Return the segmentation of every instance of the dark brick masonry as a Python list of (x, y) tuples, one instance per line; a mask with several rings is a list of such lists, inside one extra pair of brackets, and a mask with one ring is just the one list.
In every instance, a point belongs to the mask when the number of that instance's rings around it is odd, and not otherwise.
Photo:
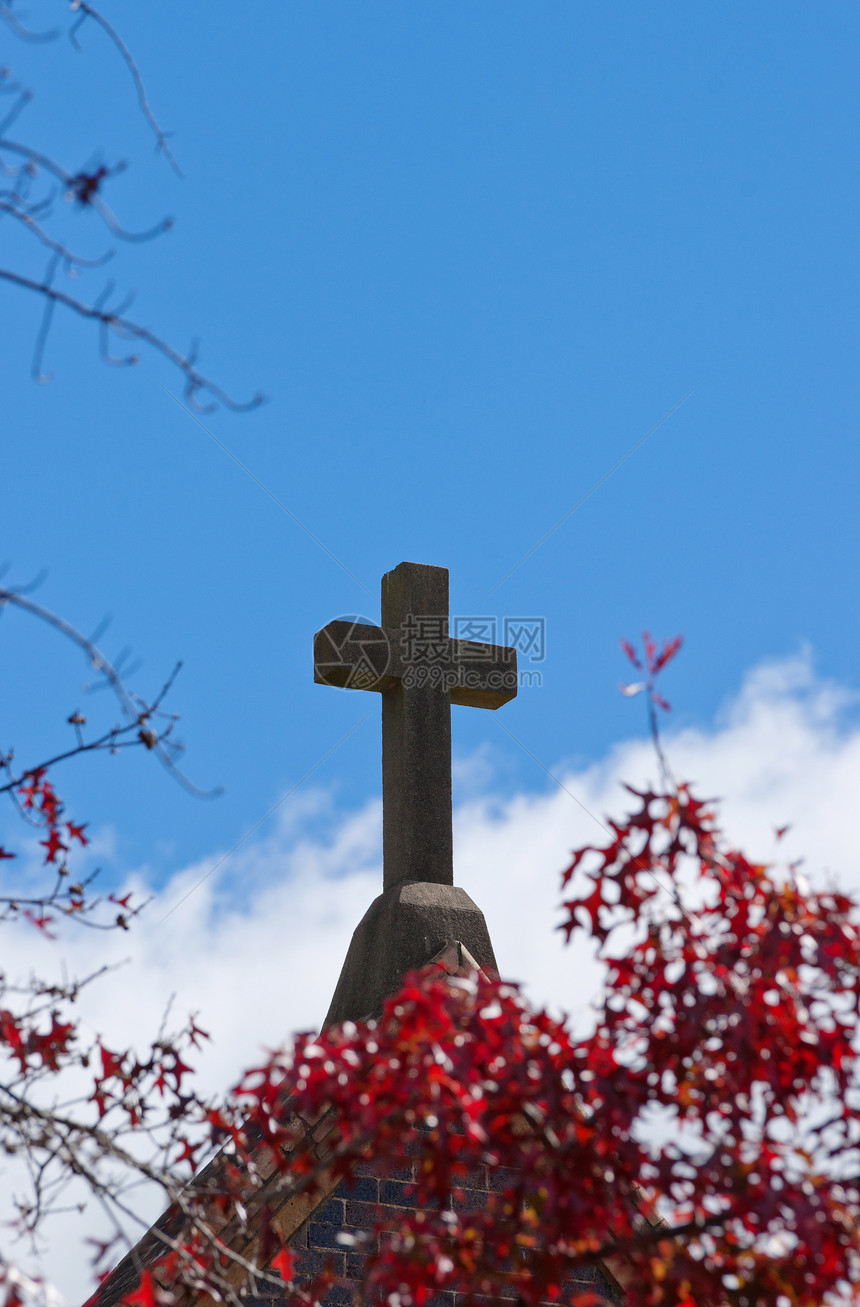
[[(313, 1212), (289, 1242), (297, 1257), (296, 1269), (300, 1277), (315, 1275), (327, 1264), (346, 1282), (330, 1290), (324, 1301), (332, 1307), (352, 1307), (362, 1301), (358, 1293), (368, 1248), (354, 1252), (337, 1240), (340, 1233), (354, 1234), (374, 1228), (380, 1209), (390, 1215), (393, 1229), (403, 1214), (417, 1204), (409, 1189), (413, 1176), (413, 1167), (387, 1168), (383, 1177), (379, 1166), (369, 1161), (358, 1166), (358, 1175), (351, 1186), (342, 1185)], [(509, 1173), (482, 1168), (462, 1178), (459, 1186), (464, 1196), (454, 1204), (461, 1211), (478, 1210), (484, 1206), (489, 1189), (501, 1189), (510, 1182)], [(597, 1270), (565, 1285), (564, 1303), (576, 1289), (588, 1287), (602, 1298), (608, 1307), (616, 1307), (624, 1301), (607, 1275)], [(465, 1295), (447, 1292), (434, 1297), (428, 1307), (456, 1307), (465, 1300)], [(261, 1295), (247, 1299), (248, 1307), (276, 1307), (285, 1300), (278, 1296)], [(515, 1290), (500, 1295), (499, 1301), (516, 1299)]]

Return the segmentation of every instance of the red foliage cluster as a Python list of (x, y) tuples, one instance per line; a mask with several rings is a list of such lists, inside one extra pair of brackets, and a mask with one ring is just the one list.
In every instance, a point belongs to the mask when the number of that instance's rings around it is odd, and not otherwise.
[(22, 1074), (33, 1068), (40, 1069), (46, 1068), (55, 1072), (59, 1070), (61, 1059), (69, 1056), (76, 1034), (75, 1023), (61, 1021), (56, 1011), (47, 1016), (50, 1023), (48, 1030), (38, 1030), (37, 1025), (30, 1016), (22, 1016), (3, 1008), (0, 1012), (0, 1046), (4, 1046), (18, 1063), (19, 1069)]
[[(809, 892), (788, 867), (781, 875), (722, 845), (712, 810), (682, 786), (676, 793), (637, 793), (638, 805), (604, 847), (579, 849), (567, 870), (564, 930), (596, 945), (607, 966), (607, 986), (590, 1035), (577, 1037), (566, 1022), (527, 1007), (516, 988), (486, 978), (415, 974), (387, 1005), (380, 1021), (309, 1036), (245, 1075), (226, 1109), (208, 1114), (216, 1140), (230, 1139), (233, 1162), (220, 1187), (229, 1205), (248, 1193), (247, 1158), (266, 1173), (279, 1168), (295, 1191), (313, 1186), (321, 1164), (304, 1144), (306, 1123), (330, 1114), (330, 1173), (348, 1178), (368, 1151), (380, 1165), (416, 1161), (415, 1206), (392, 1231), (384, 1219), (368, 1236), (367, 1289), (419, 1304), (445, 1289), (479, 1297), (514, 1290), (528, 1305), (557, 1298), (582, 1305), (595, 1301), (586, 1274), (601, 1258), (622, 1267), (629, 1307), (817, 1307), (835, 1294), (853, 1302), (860, 1297), (857, 1054), (860, 959), (856, 908), (844, 894)], [(480, 1211), (462, 1203), (464, 1176), (486, 1164), (500, 1181)], [(196, 1275), (220, 1262), (197, 1243)], [(291, 1272), (289, 1253), (269, 1266)]]
[[(147, 1112), (153, 1112), (156, 1094), (161, 1102), (168, 1098), (167, 1114), (169, 1119), (178, 1120), (202, 1110), (202, 1101), (193, 1093), (182, 1095), (183, 1078), (192, 1073), (192, 1068), (182, 1059), (182, 1045), (200, 1046), (200, 1039), (209, 1037), (192, 1020), (181, 1038), (156, 1041), (146, 1059), (139, 1059), (129, 1050), (116, 1054), (98, 1042), (95, 1051), (101, 1070), (94, 1073), (94, 1087), (89, 1101), (95, 1102), (100, 1120), (113, 1108), (118, 1108), (126, 1124), (134, 1128), (141, 1124)], [(185, 1147), (179, 1161), (192, 1160), (197, 1149), (191, 1150), (184, 1139), (179, 1139)]]
[[(321, 1181), (315, 1125), (326, 1119), (326, 1181), (350, 1180), (366, 1155), (380, 1168), (415, 1163), (414, 1206), (392, 1228), (382, 1212), (375, 1230), (344, 1234), (344, 1244), (366, 1247), (365, 1290), (376, 1299), (419, 1304), (445, 1290), (471, 1298), (516, 1295), (527, 1305), (558, 1299), (584, 1307), (596, 1301), (589, 1279), (601, 1260), (622, 1279), (629, 1307), (818, 1307), (827, 1301), (860, 1301), (858, 1026), (860, 955), (857, 909), (845, 894), (812, 892), (789, 865), (781, 870), (750, 861), (723, 841), (713, 810), (683, 784), (631, 792), (637, 804), (623, 822), (610, 822), (606, 845), (579, 848), (564, 873), (563, 932), (605, 963), (607, 980), (588, 1035), (574, 1033), (567, 1022), (528, 1007), (516, 988), (480, 975), (453, 978), (435, 971), (411, 976), (378, 1021), (304, 1037), (244, 1076), (224, 1108), (205, 1113), (213, 1142), (228, 1148), (208, 1174), (202, 1202), (219, 1209), (222, 1228), (242, 1213), (258, 1177), (280, 1174), (287, 1194), (313, 1189)], [(167, 1285), (214, 1284), (230, 1262), (224, 1248), (199, 1238), (200, 1219), (141, 1287), (158, 1299)], [(680, 638), (658, 646), (646, 633), (642, 660), (628, 644), (624, 651), (647, 679), (627, 692), (645, 690), (662, 772), (668, 775), (654, 726), (655, 680), (680, 647)], [(288, 1281), (296, 1265), (266, 1207), (256, 1213), (262, 1264)], [(496, 1182), (477, 1211), (462, 1188), (479, 1167), (489, 1167)], [(314, 1284), (293, 1282), (292, 1299), (307, 1303), (333, 1283), (331, 1274)]]
[(656, 692), (655, 685), (658, 676), (679, 651), (683, 642), (683, 637), (677, 636), (669, 640), (664, 641), (662, 649), (658, 651), (657, 644), (646, 630), (642, 635), (643, 654), (641, 659), (631, 643), (626, 640), (621, 640), (621, 647), (628, 659), (636, 669), (646, 674), (646, 681), (630, 686), (622, 686), (623, 692), (629, 695), (646, 690), (650, 704), (659, 706), (665, 711), (670, 711), (670, 706), (666, 700)]
[[(82, 847), (88, 844), (88, 840), (84, 833), (86, 825), (61, 820), (64, 807), (51, 781), (47, 779), (47, 768), (39, 767), (25, 775), (17, 791), (22, 808), (40, 821), (47, 833), (47, 839), (39, 841), (46, 851), (44, 858), (45, 864), (58, 863), (58, 855), (69, 852), (69, 844), (63, 841), (76, 839)], [(59, 858), (61, 864), (65, 861)]]
[[(193, 1022), (180, 1040), (160, 1039), (144, 1059), (97, 1043), (91, 1052), (93, 1128), (41, 1123), (43, 1152), (77, 1143), (82, 1166), (95, 1146), (162, 1185), (173, 1203), (124, 1300), (131, 1307), (172, 1307), (282, 1288), (291, 1302), (308, 1304), (337, 1283), (333, 1268), (310, 1284), (276, 1217), (279, 1203), (329, 1193), (370, 1156), (382, 1174), (408, 1161), (416, 1177), (397, 1228), (381, 1210), (374, 1229), (343, 1232), (343, 1245), (362, 1252), (367, 1298), (420, 1306), (439, 1293), (458, 1291), (468, 1301), (515, 1295), (529, 1307), (554, 1299), (584, 1307), (595, 1303), (594, 1269), (603, 1262), (623, 1284), (628, 1307), (815, 1307), (860, 1299), (860, 915), (848, 895), (810, 890), (794, 867), (754, 863), (723, 839), (713, 808), (683, 784), (655, 789), (629, 790), (636, 802), (624, 821), (609, 823), (606, 843), (577, 849), (563, 875), (563, 933), (605, 965), (605, 984), (587, 1032), (526, 1003), (516, 987), (479, 974), (452, 977), (437, 968), (410, 976), (378, 1020), (307, 1035), (248, 1071), (220, 1108), (204, 1101), (189, 1086), (188, 1050), (206, 1036)], [(0, 1043), (23, 1081), (59, 1071), (77, 1057), (74, 1028), (51, 1007), (18, 1016), (0, 1011)], [(66, 822), (44, 775), (29, 774), (23, 795), (56, 833), (84, 841), (83, 829)], [(681, 642), (658, 647), (646, 637), (643, 670), (652, 714), (656, 679)], [(142, 1164), (117, 1141), (149, 1132), (162, 1162)], [(469, 1176), (486, 1167), (494, 1179), (481, 1205), (468, 1200)]]
[[(43, 979), (33, 974), (15, 975), (0, 966), (0, 1154), (23, 1164), (3, 1177), (9, 1229), (33, 1243), (51, 1216), (78, 1206), (82, 1189), (101, 1204), (113, 1224), (105, 1240), (94, 1242), (97, 1262), (128, 1241), (123, 1218), (134, 1219), (125, 1195), (145, 1178), (172, 1194), (176, 1156), (189, 1159), (189, 1117), (202, 1120), (206, 1107), (188, 1084), (187, 1048), (197, 1046), (204, 1033), (194, 1023), (176, 1036), (162, 1031), (145, 1056), (115, 1052), (81, 1030), (72, 1008), (84, 987), (109, 968), (96, 964), (91, 976)], [(178, 667), (152, 703), (132, 691), (93, 641), (23, 592), (0, 585), (0, 613), (10, 609), (31, 615), (79, 648), (100, 685), (108, 686), (121, 707), (121, 718), (98, 728), (77, 708), (65, 719), (75, 734), (59, 742), (51, 757), (20, 767), (12, 748), (0, 749), (0, 796), (41, 843), (41, 871), (27, 866), (17, 878), (18, 853), (0, 846), (0, 924), (26, 920), (51, 939), (53, 928), (68, 919), (96, 930), (126, 929), (140, 909), (130, 892), (97, 897), (91, 890), (97, 871), (76, 868), (72, 851), (82, 854), (89, 842), (85, 824), (69, 819), (53, 781), (58, 766), (89, 753), (141, 748), (155, 755), (186, 788), (198, 793), (178, 769), (179, 746), (172, 738), (176, 717), (162, 708)], [(10, 1304), (43, 1302), (50, 1289), (9, 1260), (5, 1238), (0, 1246), (0, 1297)]]
[[(585, 889), (565, 901), (567, 935), (582, 929), (598, 941), (609, 968), (607, 994), (587, 1053), (594, 1086), (593, 1107), (616, 1142), (617, 1163), (655, 1200), (670, 1229), (687, 1229), (687, 1238), (672, 1244), (666, 1275), (697, 1303), (819, 1304), (838, 1289), (856, 1296), (860, 1270), (858, 1258), (858, 1008), (860, 1004), (860, 944), (857, 907), (846, 894), (810, 892), (791, 866), (779, 873), (722, 844), (712, 809), (682, 786), (672, 794), (637, 793), (639, 806), (602, 849), (579, 849), (565, 875), (566, 883), (596, 858)], [(636, 1302), (677, 1301), (658, 1267), (659, 1278)]]

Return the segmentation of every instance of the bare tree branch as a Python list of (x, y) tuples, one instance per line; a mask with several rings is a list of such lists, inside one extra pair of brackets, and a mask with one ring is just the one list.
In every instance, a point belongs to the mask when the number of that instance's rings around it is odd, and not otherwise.
[(77, 39), (77, 33), (88, 17), (93, 19), (105, 32), (120, 54), (132, 77), (141, 111), (152, 130), (159, 148), (164, 154), (177, 176), (185, 177), (168, 143), (167, 135), (159, 125), (150, 107), (141, 75), (137, 65), (130, 51), (118, 33), (99, 11), (84, 0), (77, 0), (76, 7), (81, 15), (70, 30), (70, 37), (76, 48), (80, 48)]
[[(248, 412), (262, 404), (266, 398), (259, 392), (248, 402), (237, 401), (222, 388), (197, 369), (194, 355), (185, 356), (148, 328), (122, 315), (95, 305), (89, 305), (55, 288), (45, 281), (40, 282), (6, 268), (0, 268), (0, 278), (52, 300), (128, 340), (138, 340), (151, 347), (176, 366), (185, 376), (185, 397), (198, 412), (205, 413), (214, 411), (216, 404), (201, 405), (197, 397), (202, 392), (210, 394), (218, 403), (235, 412)], [(127, 365), (137, 364), (138, 357), (130, 354), (125, 360)]]
[(111, 169), (102, 164), (90, 172), (83, 170), (73, 174), (44, 153), (22, 143), (0, 136), (0, 151), (4, 150), (26, 159), (29, 165), (42, 169), (50, 173), (64, 186), (67, 197), (76, 200), (81, 206), (94, 209), (99, 215), (113, 234), (127, 242), (146, 242), (171, 229), (174, 219), (166, 217), (150, 228), (140, 231), (130, 231), (121, 225), (113, 212), (101, 197), (100, 188), (109, 178), (125, 171), (126, 163), (119, 163)]
[(17, 206), (0, 197), (0, 212), (21, 223), (40, 243), (61, 256), (62, 261), (71, 266), (83, 268), (96, 268), (104, 266), (115, 254), (115, 250), (110, 250), (96, 258), (88, 258), (74, 253), (64, 244), (52, 238), (33, 217), (32, 213)]
[(0, 0), (0, 20), (4, 21), (17, 38), (30, 42), (46, 42), (56, 39), (59, 33), (56, 28), (41, 32), (35, 32), (26, 27), (13, 11), (8, 0)]
[[(118, 701), (128, 724), (127, 729), (144, 730), (160, 709), (182, 666), (181, 662), (175, 666), (154, 700), (150, 703), (128, 689), (113, 664), (93, 642), (66, 620), (33, 600), (21, 590), (0, 586), (0, 613), (5, 605), (11, 605), (38, 618), (66, 637), (83, 652), (90, 666), (110, 686)], [(152, 733), (150, 739), (143, 741), (175, 779), (194, 797), (211, 798), (220, 795), (221, 789), (201, 790), (190, 781), (179, 768), (156, 734)]]
[[(34, 380), (41, 383), (51, 379), (42, 365), (56, 306), (60, 304), (96, 324), (101, 358), (110, 366), (127, 367), (139, 361), (135, 353), (114, 353), (109, 346), (112, 334), (125, 341), (137, 341), (157, 351), (184, 374), (186, 400), (200, 412), (209, 412), (220, 403), (234, 412), (248, 412), (264, 401), (259, 392), (250, 401), (240, 402), (198, 370), (196, 346), (184, 352), (170, 345), (162, 336), (127, 316), (132, 297), (109, 309), (114, 290), (112, 282), (91, 302), (56, 289), (53, 278), (61, 265), (70, 276), (80, 270), (98, 268), (115, 255), (111, 249), (93, 257), (78, 256), (46, 227), (59, 195), (79, 208), (94, 210), (112, 235), (126, 242), (146, 242), (171, 229), (174, 220), (168, 216), (147, 229), (136, 231), (122, 224), (104, 198), (105, 184), (127, 167), (123, 161), (110, 165), (94, 161), (74, 172), (42, 150), (20, 140), (10, 140), (5, 134), (32, 98), (32, 92), (11, 77), (8, 69), (0, 69), (0, 94), (15, 97), (12, 106), (0, 123), (0, 175), (10, 179), (10, 187), (0, 192), (0, 214), (19, 223), (54, 256), (43, 276), (13, 266), (0, 269), (0, 278), (43, 298), (43, 311), (35, 340), (31, 369)], [(183, 175), (169, 142), (150, 105), (142, 75), (132, 52), (116, 28), (89, 0), (72, 0), (73, 21), (68, 33), (74, 48), (79, 49), (78, 33), (88, 18), (100, 27), (121, 58), (131, 77), (141, 112), (161, 151), (178, 177)], [(57, 29), (34, 33), (21, 22), (11, 0), (0, 0), (0, 19), (18, 38), (43, 42), (57, 37)], [(199, 402), (203, 394), (212, 402)]]

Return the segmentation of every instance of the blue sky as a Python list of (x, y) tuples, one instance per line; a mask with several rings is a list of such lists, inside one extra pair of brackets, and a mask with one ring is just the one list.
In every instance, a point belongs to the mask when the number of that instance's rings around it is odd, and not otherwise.
[[(96, 29), (82, 32), (83, 50), (8, 42), (1, 58), (38, 93), (14, 132), (77, 169), (95, 156), (131, 162), (106, 195), (129, 226), (175, 215), (175, 230), (154, 242), (120, 249), (109, 275), (137, 293), (136, 314), (182, 346), (201, 336), (205, 368), (241, 398), (261, 388), (270, 401), (254, 414), (205, 416), (205, 425), (372, 593), (368, 595), (170, 399), (178, 377), (154, 356), (130, 370), (104, 368), (86, 325), (58, 312), (45, 359), (54, 381), (37, 387), (28, 374), (40, 309), (26, 294), (1, 286), (2, 551), (15, 581), (49, 570), (38, 597), (86, 630), (111, 613), (106, 652), (131, 645), (144, 664), (133, 682), (150, 693), (179, 657), (186, 663), (173, 697), (195, 782), (225, 787), (222, 799), (192, 801), (146, 758), (104, 759), (68, 770), (62, 784), (74, 814), (115, 829), (114, 873), (146, 863), (155, 881), (236, 841), (372, 707), (373, 715), (313, 775), (347, 810), (379, 792), (379, 701), (313, 686), (310, 657), (312, 632), (339, 613), (377, 614), (379, 576), (403, 558), (449, 566), (453, 611), (546, 619), (542, 688), (525, 689), (499, 716), (546, 767), (586, 766), (640, 726), (639, 707), (618, 695), (620, 635), (685, 633), (686, 647), (666, 686), (680, 724), (708, 724), (753, 664), (811, 646), (821, 675), (857, 685), (857, 9), (851, 4), (432, 4), (262, 4), (249, 16), (218, 0), (208, 5), (104, 6), (132, 46), (186, 176), (181, 182), (154, 153), (125, 71)], [(64, 716), (82, 701), (79, 663), (42, 631), (7, 613), (2, 622), (3, 744), (32, 760), (64, 738)], [(499, 794), (545, 790), (552, 782), (486, 712), (457, 709), (453, 729), (458, 759), (484, 750)], [(688, 399), (488, 598), (498, 580), (692, 389)], [(67, 212), (61, 220), (80, 249), (102, 249), (93, 214)], [(6, 256), (38, 276), (44, 265), (2, 224)], [(34, 26), (61, 8), (32, 0)], [(107, 271), (77, 283), (92, 299)]]
[[(664, 685), (675, 709), (668, 747), (677, 771), (726, 799), (727, 828), (755, 858), (773, 854), (773, 827), (792, 822), (784, 851), (857, 891), (858, 647), (857, 239), (860, 12), (855, 4), (484, 3), (287, 3), (128, 6), (103, 0), (136, 56), (186, 177), (155, 156), (126, 71), (96, 28), (81, 31), (82, 50), (1, 39), (0, 60), (37, 94), (11, 132), (76, 169), (128, 159), (105, 194), (129, 227), (176, 217), (169, 235), (120, 249), (109, 268), (65, 286), (92, 301), (109, 277), (137, 292), (136, 315), (181, 347), (200, 336), (203, 368), (240, 398), (264, 390), (268, 404), (246, 417), (220, 411), (196, 423), (174, 401), (179, 377), (153, 355), (131, 370), (104, 367), (86, 325), (58, 311), (44, 360), (51, 384), (29, 378), (40, 305), (0, 282), (0, 553), (14, 582), (48, 571), (36, 597), (88, 632), (111, 614), (103, 648), (143, 660), (131, 684), (152, 695), (178, 658), (185, 664), (172, 696), (194, 781), (225, 789), (220, 799), (193, 800), (144, 755), (93, 758), (56, 775), (73, 817), (88, 820), (105, 880), (156, 898), (130, 934), (104, 937), (98, 959), (128, 965), (82, 1001), (82, 1019), (114, 1041), (147, 1041), (174, 994), (174, 1011), (197, 1010), (216, 1038), (200, 1069), (206, 1086), (219, 1091), (266, 1045), (323, 1018), (353, 926), (381, 884), (379, 699), (312, 684), (311, 636), (333, 616), (378, 613), (379, 576), (403, 559), (449, 566), (454, 613), (545, 619), (543, 680), (496, 713), (454, 710), (457, 878), (484, 909), (502, 971), (582, 1020), (601, 979), (589, 956), (552, 934), (560, 871), (572, 846), (601, 837), (593, 817), (623, 806), (620, 778), (644, 783), (653, 765), (640, 703), (617, 692), (628, 672), (617, 642), (646, 628), (687, 640)], [(87, 674), (73, 651), (39, 626), (9, 611), (0, 620), (0, 744), (29, 766), (65, 743), (72, 708), (109, 723), (114, 705), (81, 689)], [(91, 970), (92, 935), (70, 935), (60, 944), (14, 930), (3, 943), (7, 975)], [(91, 1283), (77, 1215), (53, 1234), (42, 1266), (73, 1302)], [(83, 254), (105, 248), (93, 215), (59, 204), (59, 227)], [(41, 277), (43, 256), (0, 220), (1, 263)], [(67, 16), (59, 0), (29, 0), (34, 28)]]

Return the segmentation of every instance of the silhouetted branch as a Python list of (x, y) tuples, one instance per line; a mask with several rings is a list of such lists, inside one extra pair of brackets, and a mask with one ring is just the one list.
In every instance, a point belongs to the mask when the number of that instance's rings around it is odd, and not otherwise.
[(55, 39), (59, 34), (58, 29), (50, 29), (44, 32), (35, 32), (26, 27), (14, 13), (7, 0), (0, 0), (0, 18), (18, 38), (30, 42), (45, 42)]
[(64, 186), (67, 198), (73, 199), (82, 206), (94, 209), (114, 235), (128, 242), (142, 242), (151, 240), (170, 229), (174, 223), (171, 217), (164, 218), (150, 228), (138, 232), (129, 230), (121, 225), (113, 212), (100, 195), (100, 187), (112, 176), (117, 175), (125, 170), (126, 165), (121, 162), (110, 169), (101, 164), (91, 172), (83, 170), (73, 174), (44, 153), (22, 143), (0, 136), (0, 149), (17, 155), (27, 160), (28, 164), (49, 172)]
[(0, 134), (5, 133), (32, 98), (32, 93), (19, 83), (9, 81), (9, 69), (0, 69), (0, 95), (13, 95), (17, 94), (18, 98), (10, 111), (0, 123)]
[(167, 136), (158, 123), (149, 105), (142, 77), (131, 52), (117, 32), (104, 16), (84, 0), (79, 0), (78, 9), (80, 16), (70, 30), (70, 38), (76, 48), (80, 48), (77, 38), (77, 33), (87, 18), (92, 18), (105, 32), (120, 54), (132, 77), (137, 95), (140, 108), (156, 139), (158, 146), (163, 152), (174, 171), (180, 177), (185, 177), (169, 146)]
[[(26, 883), (12, 888), (4, 877), (0, 893), (0, 922), (24, 918), (48, 936), (60, 913), (98, 930), (125, 929), (145, 904), (131, 904), (131, 895), (92, 897), (89, 890), (99, 871), (75, 878), (70, 867), (73, 845), (87, 846), (86, 824), (69, 820), (64, 805), (53, 784), (54, 769), (62, 763), (87, 754), (142, 748), (153, 753), (184, 789), (198, 797), (212, 797), (220, 791), (203, 792), (193, 784), (176, 765), (182, 748), (171, 738), (178, 718), (162, 708), (182, 664), (176, 664), (153, 700), (146, 700), (128, 688), (117, 666), (106, 657), (93, 640), (24, 593), (24, 588), (0, 587), (0, 614), (10, 605), (41, 620), (79, 648), (98, 677), (98, 683), (110, 689), (120, 705), (123, 721), (86, 734), (87, 718), (77, 709), (65, 720), (75, 729), (75, 742), (37, 763), (17, 764), (13, 750), (0, 754), (0, 796), (7, 796), (23, 821), (41, 834), (40, 847), (44, 850), (42, 873), (52, 878), (43, 888)], [(0, 868), (19, 855), (0, 845)], [(128, 647), (120, 653), (119, 664), (128, 661)], [(114, 905), (104, 916), (106, 904)]]
[[(82, 651), (93, 670), (109, 685), (118, 701), (126, 720), (126, 726), (115, 728), (116, 738), (121, 739), (129, 730), (137, 730), (141, 736), (141, 742), (158, 757), (162, 764), (187, 791), (196, 797), (211, 798), (220, 795), (220, 789), (205, 791), (194, 785), (177, 766), (166, 745), (170, 733), (169, 729), (160, 735), (150, 729), (150, 723), (161, 711), (161, 707), (181, 668), (181, 662), (176, 664), (155, 699), (151, 703), (128, 689), (114, 666), (92, 640), (79, 631), (68, 621), (31, 599), (19, 588), (10, 588), (0, 585), (0, 613), (5, 605), (11, 605), (38, 618), (67, 638)], [(86, 750), (79, 746), (42, 765), (46, 767)], [(24, 775), (31, 774), (36, 770), (29, 767)], [(106, 747), (104, 743), (88, 747)]]
[[(46, 298), (44, 302), (42, 318), (36, 337), (31, 368), (31, 374), (34, 380), (41, 384), (51, 380), (50, 375), (43, 372), (42, 363), (44, 352), (51, 326), (55, 302), (52, 298)], [(60, 257), (55, 253), (50, 259), (44, 280), (46, 286), (52, 286), (54, 276)]]
[[(53, 277), (61, 266), (69, 273), (99, 267), (114, 255), (112, 249), (88, 258), (74, 254), (65, 242), (45, 228), (59, 194), (78, 207), (95, 211), (111, 235), (126, 242), (149, 241), (173, 227), (170, 216), (139, 232), (122, 224), (104, 197), (105, 184), (127, 167), (123, 161), (110, 165), (92, 162), (75, 172), (25, 141), (9, 139), (5, 134), (33, 96), (30, 90), (12, 79), (8, 69), (0, 69), (0, 95), (17, 97), (0, 123), (0, 176), (11, 179), (8, 187), (0, 192), (0, 214), (19, 223), (54, 256), (44, 276), (13, 267), (0, 269), (0, 278), (42, 297), (43, 311), (34, 347), (31, 373), (39, 383), (51, 379), (42, 366), (56, 304), (61, 304), (97, 324), (100, 354), (106, 365), (125, 367), (138, 362), (136, 353), (113, 353), (110, 346), (111, 332), (124, 341), (138, 341), (159, 353), (184, 374), (186, 400), (201, 412), (209, 412), (219, 403), (234, 411), (250, 411), (264, 400), (258, 392), (249, 402), (240, 402), (197, 370), (196, 346), (186, 352), (174, 348), (157, 333), (126, 316), (132, 297), (112, 309), (108, 306), (115, 290), (111, 283), (92, 303), (56, 289)], [(154, 115), (138, 65), (125, 41), (110, 21), (87, 0), (74, 0), (69, 34), (72, 44), (79, 50), (78, 33), (88, 18), (99, 26), (118, 53), (132, 78), (141, 112), (175, 174), (183, 176), (165, 132)], [(10, 0), (0, 0), (0, 18), (15, 35), (27, 40), (44, 41), (57, 37), (59, 31), (32, 32), (20, 20)], [(205, 393), (215, 403), (202, 405), (198, 398)]]
[(0, 199), (0, 212), (19, 222), (40, 242), (61, 257), (62, 261), (70, 267), (89, 268), (103, 267), (116, 254), (112, 249), (95, 258), (88, 258), (74, 253), (63, 243), (53, 239), (33, 217), (32, 212), (21, 208), (4, 199)]
[[(249, 412), (264, 402), (264, 396), (259, 392), (248, 402), (238, 402), (221, 387), (198, 371), (193, 356), (185, 356), (149, 329), (134, 321), (97, 305), (89, 305), (57, 289), (45, 281), (40, 282), (8, 269), (0, 268), (0, 278), (45, 297), (68, 308), (83, 317), (91, 320), (129, 340), (138, 340), (154, 349), (179, 369), (186, 378), (185, 397), (198, 412), (214, 412), (215, 405), (201, 405), (196, 396), (205, 391), (226, 408), (236, 412)], [(124, 361), (126, 365), (138, 363), (137, 355), (128, 355)]]

